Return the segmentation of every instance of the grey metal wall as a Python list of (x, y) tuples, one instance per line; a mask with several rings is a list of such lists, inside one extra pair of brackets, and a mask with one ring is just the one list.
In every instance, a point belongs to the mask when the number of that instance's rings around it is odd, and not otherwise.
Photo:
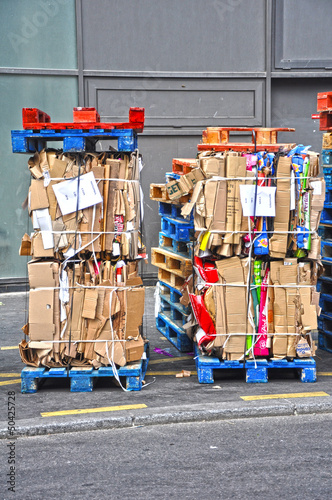
[[(35, 0), (29, 21), (36, 21), (47, 13), (46, 26), (38, 29), (35, 37), (25, 40), (24, 48), (28, 54), (35, 54), (32, 44), (45, 36), (42, 29), (50, 31), (56, 21), (67, 21), (66, 33), (76, 33), (77, 62), (66, 65), (67, 57), (54, 68), (38, 59), (30, 66), (23, 68), (21, 61), (9, 67), (12, 56), (4, 60), (0, 73), (15, 75), (20, 79), (25, 75), (37, 75), (44, 79), (54, 76), (74, 79), (77, 84), (79, 105), (96, 106), (103, 120), (127, 120), (129, 106), (143, 106), (146, 111), (146, 128), (139, 141), (145, 164), (142, 177), (145, 200), (145, 223), (147, 248), (157, 245), (160, 223), (156, 203), (149, 200), (149, 182), (163, 182), (165, 172), (171, 170), (172, 157), (193, 157), (203, 129), (209, 126), (245, 125), (250, 126), (294, 126), (296, 130), (292, 140), (312, 145), (317, 152), (321, 149), (321, 134), (318, 130), (318, 123), (310, 119), (315, 110), (317, 91), (332, 90), (332, 31), (330, 27), (332, 16), (332, 0), (82, 0), (44, 0), (43, 5)], [(7, 0), (3, 5), (14, 5), (18, 13), (26, 2), (19, 0)], [(76, 9), (76, 26), (67, 11)], [(156, 275), (156, 269), (148, 265), (147, 275)], [(291, 135), (281, 134), (280, 141), (291, 140)], [(23, 29), (21, 21), (13, 30)], [(52, 104), (56, 106), (61, 91)], [(68, 27), (68, 18), (73, 25)], [(46, 8), (45, 3), (54, 5)]]
[[(146, 164), (141, 177), (145, 198), (145, 238), (148, 248), (157, 245), (160, 226), (157, 203), (149, 200), (149, 183), (154, 182), (163, 182), (165, 172), (171, 170), (172, 157), (195, 157), (203, 128), (214, 125), (263, 125), (266, 121), (266, 22), (269, 6), (264, 0), (241, 1), (237, 0), (222, 1), (218, 0), (131, 0), (110, 2), (106, 0), (82, 0), (80, 16), (82, 20), (82, 87), (81, 103), (97, 107), (104, 120), (125, 120), (130, 106), (144, 106), (146, 111), (146, 124), (144, 135), (138, 140)], [(148, 265), (147, 274), (156, 275), (156, 269)], [(254, 28), (247, 30), (248, 25)]]

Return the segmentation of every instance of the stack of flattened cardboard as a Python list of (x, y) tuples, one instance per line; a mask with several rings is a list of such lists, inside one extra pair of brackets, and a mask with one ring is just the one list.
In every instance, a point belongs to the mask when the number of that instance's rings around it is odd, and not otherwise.
[(316, 347), (311, 334), (317, 327), (317, 317), (320, 313), (319, 296), (316, 290), (317, 279), (322, 271), (320, 259), (320, 239), (317, 232), (325, 195), (325, 182), (319, 175), (318, 154), (309, 152), (306, 148), (298, 147), (285, 153), (271, 154), (264, 153), (252, 154), (230, 152), (218, 153), (211, 151), (199, 155), (200, 167), (206, 178), (197, 182), (190, 201), (182, 208), (182, 214), (187, 218), (194, 210), (195, 236), (195, 278), (194, 287), (188, 290), (193, 312), (191, 320), (186, 327), (201, 352), (227, 360), (240, 360), (259, 357), (268, 358), (289, 358), (314, 356)]
[(145, 257), (145, 250), (140, 239), (140, 187), (139, 182), (140, 158), (138, 152), (131, 154), (80, 154), (71, 155), (42, 150), (29, 160), (29, 168), (32, 176), (27, 203), (34, 230), (32, 236), (24, 235), (19, 255), (33, 256), (28, 268), (30, 290), (29, 301), (29, 322), (24, 328), (26, 339), (20, 343), (21, 358), (28, 365), (53, 367), (70, 365), (74, 366), (91, 365), (96, 368), (114, 363), (122, 367), (128, 362), (139, 360), (143, 355), (145, 341), (142, 336), (141, 328), (144, 309), (144, 289), (138, 271), (139, 260)]

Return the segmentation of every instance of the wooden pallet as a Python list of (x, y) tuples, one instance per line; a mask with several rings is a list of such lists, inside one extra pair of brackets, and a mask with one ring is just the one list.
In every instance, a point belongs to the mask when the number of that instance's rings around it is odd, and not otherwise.
[(183, 203), (181, 204), (187, 203), (190, 199), (190, 194), (182, 196), (175, 201), (171, 200), (169, 197), (168, 192), (166, 188), (166, 184), (162, 183), (156, 184), (158, 183), (151, 183), (150, 186), (150, 199), (154, 201), (162, 202), (167, 203), (177, 203), (175, 204)]
[(192, 273), (192, 261), (189, 259), (168, 251), (161, 248), (151, 248), (151, 263), (160, 269), (168, 271), (175, 275), (180, 277), (185, 278), (189, 277)]
[[(114, 378), (114, 372), (112, 366), (105, 366), (98, 369), (91, 367), (71, 367), (68, 372), (66, 367), (52, 368), (40, 367), (36, 368), (30, 367), (25, 367), (21, 373), (21, 393), (36, 393), (43, 382), (47, 379), (69, 378), (70, 382), (70, 392), (92, 392), (96, 379), (101, 378)], [(118, 376), (125, 379), (125, 386), (128, 391), (137, 391), (141, 390), (145, 374), (148, 366), (149, 358), (149, 345), (146, 343), (145, 352), (145, 358), (137, 362), (129, 364), (118, 369)]]
[(186, 281), (186, 279), (170, 271), (165, 269), (159, 268), (158, 273), (158, 280), (163, 282), (169, 285), (173, 288), (179, 291), (181, 291), (181, 290), (184, 285)]

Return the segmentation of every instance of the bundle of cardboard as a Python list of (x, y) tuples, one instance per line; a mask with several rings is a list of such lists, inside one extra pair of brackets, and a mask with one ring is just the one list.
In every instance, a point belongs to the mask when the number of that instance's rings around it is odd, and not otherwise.
[(78, 366), (91, 365), (96, 368), (111, 364), (123, 366), (128, 362), (139, 360), (143, 356), (145, 342), (141, 334), (141, 328), (144, 309), (144, 289), (138, 273), (138, 262), (145, 254), (139, 238), (140, 211), (139, 154), (119, 155), (116, 159), (113, 154), (64, 155), (51, 151), (41, 151), (28, 160), (32, 177), (27, 204), (35, 232), (23, 238), (20, 254), (34, 257), (28, 265), (30, 291), (28, 324), (23, 327), (26, 338), (20, 345), (20, 354), (24, 363), (34, 366)]
[(231, 152), (223, 153), (208, 152), (199, 156), (200, 168), (206, 179), (197, 181), (190, 201), (182, 208), (182, 214), (187, 217), (193, 209), (196, 234), (195, 259), (195, 283), (193, 288), (188, 290), (194, 315), (186, 329), (204, 353), (216, 355), (223, 359), (233, 360), (254, 357), (299, 357), (315, 355), (315, 347), (310, 331), (317, 329), (317, 321), (319, 296), (315, 288), (318, 276), (322, 271), (320, 260), (320, 239), (317, 232), (325, 195), (325, 180), (318, 177), (319, 171), (318, 155), (300, 147), (285, 154), (270, 155), (266, 154), (250, 155)]
[(136, 259), (142, 250), (139, 236), (140, 218), (139, 156), (134, 154), (130, 156), (108, 153), (97, 155), (80, 155), (58, 154), (53, 151), (44, 151), (29, 159), (29, 167), (32, 177), (29, 193), (26, 203), (31, 217), (34, 230), (32, 237), (26, 234), (22, 240), (20, 255), (31, 255), (35, 258), (44, 257), (66, 258), (71, 253), (74, 246), (87, 254), (92, 252), (109, 254), (111, 258), (122, 258)]

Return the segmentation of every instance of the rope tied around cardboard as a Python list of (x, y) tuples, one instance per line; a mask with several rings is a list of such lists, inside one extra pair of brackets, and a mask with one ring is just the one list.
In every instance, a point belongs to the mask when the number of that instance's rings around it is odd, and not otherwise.
[[(98, 183), (102, 181), (109, 181), (120, 182), (139, 183), (140, 185), (140, 181), (137, 179), (130, 179), (112, 178), (95, 178), (95, 179), (97, 182)], [(62, 177), (58, 178), (59, 177), (50, 177), (51, 181), (61, 181), (74, 180), (78, 178), (76, 177), (70, 177), (66, 178)]]

